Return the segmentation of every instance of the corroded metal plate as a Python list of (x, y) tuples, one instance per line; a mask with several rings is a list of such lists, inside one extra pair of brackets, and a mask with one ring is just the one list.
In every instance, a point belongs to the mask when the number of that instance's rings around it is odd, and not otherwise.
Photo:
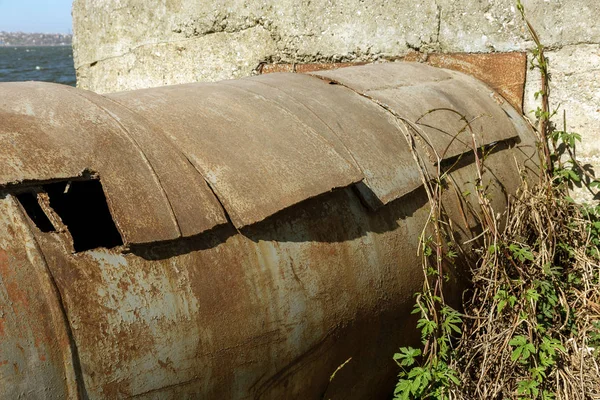
[(239, 228), (258, 222), (292, 205), (323, 193), (361, 181), (364, 176), (357, 167), (335, 149), (330, 143), (303, 120), (302, 115), (298, 116), (291, 113), (283, 106), (260, 94), (228, 84), (190, 84), (115, 94), (110, 97), (133, 110), (159, 126), (204, 176), (225, 208), (235, 226)]
[(509, 119), (499, 106), (503, 100), (489, 88), (474, 79), (460, 73), (436, 68), (416, 63), (389, 63), (317, 72), (313, 75), (341, 84), (387, 107), (404, 120), (414, 125), (417, 134), (435, 162), (462, 154), (478, 147), (505, 140), (515, 138), (517, 134)]
[[(316, 130), (342, 154), (359, 167), (366, 178), (357, 186), (361, 194), (370, 207), (375, 209), (401, 197), (422, 185), (421, 173), (417, 167), (406, 136), (406, 130), (402, 128), (402, 122), (397, 120), (392, 114), (373, 102), (340, 85), (330, 85), (325, 81), (305, 74), (287, 74), (281, 73), (227, 82), (233, 85), (242, 85), (271, 99), (302, 118), (308, 124), (313, 123)], [(417, 148), (421, 156), (426, 155)]]
[[(8, 83), (0, 85), (0, 149), (0, 186), (45, 182), (79, 177), (86, 171), (92, 171), (100, 176), (114, 221), (126, 243), (144, 243), (176, 239), (183, 234), (194, 234), (213, 227), (226, 221), (218, 203), (200, 176), (166, 139), (156, 134), (143, 120), (102, 97), (61, 85), (38, 83)], [(177, 182), (178, 178), (194, 185), (188, 190), (194, 196), (193, 200), (185, 199), (185, 194)], [(187, 218), (194, 226), (185, 223)], [(177, 221), (182, 221), (181, 229)]]

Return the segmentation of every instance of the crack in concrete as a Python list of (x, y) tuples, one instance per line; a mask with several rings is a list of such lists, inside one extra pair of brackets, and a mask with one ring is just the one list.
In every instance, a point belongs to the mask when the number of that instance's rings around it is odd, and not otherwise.
[(186, 38), (143, 43), (130, 48), (126, 51), (118, 54), (91, 61), (82, 62), (75, 66), (76, 71), (85, 66), (93, 67), (97, 65), (98, 63), (123, 57), (133, 53), (138, 50), (145, 47), (169, 44), (182, 43), (186, 43), (203, 39), (208, 36), (218, 34), (231, 34), (240, 33), (257, 27), (261, 27), (270, 33), (270, 30), (259, 24), (233, 31), (218, 31), (210, 32), (204, 35)]
[(435, 44), (440, 45), (440, 40), (439, 42), (441, 30), (442, 16), (442, 7), (440, 3), (436, 2), (437, 12), (436, 16), (437, 18), (437, 29), (436, 33)]
[(433, 36), (429, 36), (429, 40), (420, 40), (420, 44), (415, 44), (411, 43), (407, 40), (404, 41), (406, 47), (410, 50), (420, 53), (427, 54), (436, 51), (440, 51), (441, 47), (440, 38), (441, 34), (442, 14), (442, 5), (436, 0), (435, 3), (436, 10), (435, 17), (435, 24)]

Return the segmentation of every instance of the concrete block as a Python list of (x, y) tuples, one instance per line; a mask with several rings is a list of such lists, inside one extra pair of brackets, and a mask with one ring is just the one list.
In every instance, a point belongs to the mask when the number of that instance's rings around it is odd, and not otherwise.
[[(410, 50), (425, 52), (496, 52), (523, 51), (532, 47), (528, 33), (513, 0), (479, 0), (468, 2), (456, 0), (373, 0), (368, 2), (352, 0), (318, 0), (250, 2), (246, 0), (201, 1), (181, 0), (160, 0), (149, 3), (141, 0), (75, 0), (73, 7), (75, 62), (80, 86), (102, 92), (131, 89), (152, 85), (172, 84), (202, 80), (212, 81), (249, 75), (261, 62), (306, 63), (360, 62), (388, 59), (404, 55)], [(600, 43), (600, 25), (595, 22), (600, 10), (600, 2), (592, 0), (523, 0), (529, 18), (545, 44), (555, 48), (583, 43)], [(156, 52), (170, 57), (149, 56)]]
[[(559, 111), (552, 121), (562, 130), (563, 122), (563, 114), (562, 110), (566, 110), (567, 122), (567, 130), (581, 133), (583, 142), (580, 148), (580, 154), (585, 157), (595, 158), (600, 161), (600, 107), (600, 79), (598, 75), (600, 63), (600, 45), (581, 45), (577, 46), (568, 46), (556, 51), (547, 52), (551, 76), (551, 108)], [(531, 116), (531, 112), (537, 108), (539, 104), (534, 95), (540, 89), (540, 77), (537, 70), (529, 70), (527, 80), (524, 111)]]
[[(402, 0), (395, 2), (376, 0), (368, 2), (319, 0), (247, 2), (242, 0), (208, 1), (162, 0), (150, 3), (139, 0), (75, 0), (73, 7), (75, 63), (80, 87), (102, 92), (132, 89), (148, 85), (171, 84), (204, 80), (214, 81), (248, 74), (263, 61), (294, 63), (323, 62), (369, 61), (405, 53), (411, 48), (426, 49), (435, 46), (438, 34), (439, 8), (434, 0)], [(157, 50), (162, 54), (165, 47), (180, 47), (179, 54), (170, 52), (175, 57), (150, 57)], [(243, 32), (260, 29), (264, 31), (260, 36)]]
[[(563, 109), (566, 113), (567, 131), (579, 133), (582, 137), (582, 143), (577, 145), (577, 155), (581, 162), (593, 164), (597, 176), (600, 176), (600, 78), (598, 72), (600, 68), (600, 44), (592, 45), (581, 45), (567, 46), (557, 50), (547, 52), (551, 77), (550, 92), (551, 110), (559, 110), (552, 120), (558, 129), (563, 130)], [(535, 100), (535, 93), (540, 90), (540, 76), (537, 70), (528, 70), (524, 107), (525, 113), (531, 120), (535, 119), (532, 112), (539, 106), (540, 102)], [(576, 197), (581, 200), (590, 200), (583, 192), (578, 192)]]
[[(439, 40), (440, 49), (445, 52), (464, 52), (523, 51), (531, 48), (532, 43), (528, 32), (514, 0), (480, 0), (474, 1), (447, 0), (439, 2), (441, 11), (441, 20)], [(523, 0), (527, 18), (535, 28), (544, 44), (551, 47), (558, 47), (583, 43), (600, 43), (600, 26), (597, 22), (597, 17), (600, 13), (600, 2), (593, 0)]]
[[(191, 40), (182, 40), (139, 46), (119, 57), (110, 58), (81, 66), (77, 69), (78, 87), (101, 93), (105, 93), (176, 84), (203, 81), (214, 81), (249, 76), (256, 65), (254, 60), (259, 60), (276, 51), (276, 45), (267, 31), (261, 25), (237, 32), (221, 32)], [(261, 42), (261, 46), (253, 45)]]

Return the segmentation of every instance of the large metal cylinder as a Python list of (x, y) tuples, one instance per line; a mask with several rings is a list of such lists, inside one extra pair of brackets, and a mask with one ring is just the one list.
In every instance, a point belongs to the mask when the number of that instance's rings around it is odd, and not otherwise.
[[(377, 398), (388, 394), (396, 372), (391, 356), (397, 347), (418, 341), (410, 311), (423, 278), (416, 247), (430, 211), (415, 153), (430, 173), (463, 157), (451, 174), (457, 193), (450, 191), (444, 204), (462, 241), (478, 231), (474, 217), (460, 213), (460, 195), (475, 184), (475, 170), (468, 155), (474, 138), (478, 146), (495, 147), (487, 157), (485, 178), (495, 210), (503, 211), (508, 195), (516, 192), (522, 168), (536, 169), (533, 133), (519, 114), (485, 85), (462, 74), (411, 63), (391, 63), (342, 69), (312, 74), (274, 74), (233, 81), (181, 85), (102, 96), (64, 86), (40, 83), (0, 83), (0, 397), (8, 399), (120, 398), (181, 399)], [(351, 357), (351, 361), (330, 381), (331, 372)], [(406, 138), (415, 138), (414, 155)]]

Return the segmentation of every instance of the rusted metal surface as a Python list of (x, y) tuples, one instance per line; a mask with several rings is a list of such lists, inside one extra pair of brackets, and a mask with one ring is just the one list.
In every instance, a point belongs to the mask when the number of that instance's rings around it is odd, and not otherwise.
[(282, 63), (268, 64), (260, 65), (257, 69), (260, 74), (265, 74), (286, 72), (305, 73), (335, 69), (353, 66), (365, 65), (368, 62), (339, 62), (335, 63), (318, 63), (296, 64), (286, 64)]
[[(281, 74), (225, 83), (187, 85), (125, 93), (107, 98), (50, 85), (0, 85), (0, 118), (11, 123), (0, 124), (0, 143), (10, 151), (0, 154), (0, 354), (0, 398), (112, 398), (167, 399), (195, 398), (260, 399), (341, 399), (386, 398), (397, 374), (390, 357), (398, 346), (419, 343), (411, 311), (415, 293), (423, 283), (418, 254), (419, 236), (429, 215), (428, 202), (396, 116), (357, 91), (315, 77)], [(73, 252), (69, 242), (68, 226), (45, 231), (19, 200), (20, 191), (47, 181), (68, 180), (85, 169), (97, 171), (117, 227), (128, 241), (122, 246)], [(491, 201), (498, 212), (506, 208), (506, 195), (516, 191), (520, 165), (536, 171), (532, 131), (507, 103), (486, 97), (484, 106), (508, 116), (500, 122), (509, 133), (487, 158), (484, 184), (489, 184)], [(472, 216), (459, 213), (461, 198), (448, 195), (444, 202), (457, 230), (458, 240), (469, 240), (478, 229)], [(474, 167), (467, 155), (450, 175), (459, 194), (474, 182)], [(462, 91), (477, 97), (478, 85), (446, 71), (433, 73), (444, 94), (447, 74)], [(433, 102), (436, 84), (430, 83), (414, 107)], [(36, 195), (42, 211), (52, 214), (52, 200), (48, 192)], [(394, 87), (405, 77), (380, 69)], [(411, 66), (418, 82), (431, 70)], [(351, 356), (353, 360), (330, 381), (330, 374)], [(372, 67), (364, 67), (375, 83), (384, 83)], [(150, 209), (140, 221), (129, 221)], [(440, 125), (447, 114), (436, 114)], [(144, 199), (144, 190), (157, 192)], [(225, 210), (232, 222), (223, 222)], [(470, 105), (457, 100), (458, 108)], [(49, 218), (57, 226), (60, 218)]]
[[(91, 398), (110, 398), (136, 396), (143, 398), (179, 398), (185, 394), (208, 398), (312, 398), (325, 389), (330, 373), (351, 355), (362, 372), (373, 367), (376, 376), (386, 376), (385, 354), (393, 350), (396, 339), (391, 329), (402, 329), (393, 315), (410, 315), (410, 294), (422, 284), (419, 268), (398, 269), (397, 251), (408, 256), (416, 253), (415, 241), (405, 239), (418, 237), (418, 227), (404, 219), (407, 213), (415, 213), (422, 222), (428, 211), (422, 207), (423, 195), (408, 199), (377, 215), (369, 214), (349, 188), (290, 209), (242, 234), (237, 234), (232, 227), (187, 243), (174, 244), (157, 249), (140, 249), (125, 255), (101, 249), (74, 256), (62, 252), (58, 240), (43, 241), (47, 252), (54, 255), (50, 265), (64, 299), (78, 347), (87, 391)], [(382, 359), (373, 365), (369, 352), (375, 352)]]
[(152, 126), (147, 120), (109, 99), (86, 91), (81, 91), (81, 95), (85, 97), (109, 114), (126, 132), (143, 154), (156, 177), (166, 197), (173, 214), (178, 229), (182, 237), (192, 236), (204, 232), (227, 222), (224, 211), (205, 181), (203, 177), (193, 166), (160, 131), (160, 128)]
[(388, 107), (405, 120), (415, 123), (425, 148), (431, 151), (431, 159), (435, 161), (459, 155), (468, 151), (473, 147), (472, 132), (478, 146), (515, 138), (517, 133), (506, 115), (497, 105), (501, 98), (479, 81), (458, 72), (433, 68), (419, 63), (388, 63), (313, 73), (314, 75), (345, 86)]
[[(171, 144), (144, 124), (141, 117), (133, 117), (125, 109), (111, 114), (91, 100), (102, 103), (110, 102), (102, 97), (65, 86), (40, 83), (9, 83), (0, 85), (0, 178), (0, 186), (13, 185), (23, 182), (47, 181), (79, 177), (85, 171), (92, 171), (102, 178), (108, 202), (116, 223), (126, 243), (144, 243), (178, 239), (182, 232), (195, 234), (226, 222), (219, 205), (201, 177), (174, 148)], [(177, 179), (185, 179), (191, 186), (190, 195), (194, 195), (194, 204), (181, 190), (181, 185), (176, 185)], [(178, 226), (177, 217), (182, 221), (197, 224), (194, 228)]]
[[(506, 99), (513, 107), (521, 112), (523, 108), (523, 102), (527, 65), (527, 52), (464, 53), (425, 53), (414, 51), (410, 51), (401, 57), (388, 57), (384, 62), (400, 61), (425, 63), (434, 67), (453, 70), (470, 75), (480, 80)], [(259, 65), (256, 72), (263, 74), (286, 72), (307, 73), (370, 64), (366, 62), (348, 62), (328, 63), (318, 63), (296, 64), (267, 63)]]
[(414, 166), (415, 160), (405, 136), (394, 116), (373, 102), (340, 86), (331, 86), (325, 81), (301, 74), (271, 74), (266, 76), (225, 82), (259, 93), (286, 108), (289, 112), (299, 116), (334, 147), (336, 151), (358, 166), (365, 178), (357, 187), (364, 200), (374, 209), (386, 204), (416, 189), (422, 185), (420, 173)]
[(262, 220), (278, 211), (311, 197), (361, 181), (363, 176), (359, 169), (344, 158), (318, 133), (304, 122), (302, 116), (291, 114), (283, 106), (268, 98), (240, 87), (219, 83), (215, 84), (192, 84), (151, 89), (112, 95), (111, 97), (152, 121), (158, 121), (161, 128), (204, 176), (225, 208), (235, 226), (239, 228)]
[(527, 54), (524, 52), (509, 52), (507, 53), (455, 53), (445, 54), (433, 53), (428, 55), (426, 63), (435, 67), (451, 69), (457, 71), (470, 75), (484, 82), (506, 99), (512, 106), (521, 112), (523, 109), (523, 101), (527, 67)]
[(44, 257), (24, 217), (21, 213), (17, 202), (11, 197), (0, 196), (0, 399), (61, 399), (77, 397), (78, 391), (66, 318), (62, 311), (62, 305), (57, 291), (48, 272)]
[(449, 69), (470, 75), (480, 80), (502, 96), (516, 109), (522, 112), (527, 65), (527, 52), (464, 53), (424, 53), (412, 51), (399, 58), (399, 61), (425, 63), (434, 67)]

